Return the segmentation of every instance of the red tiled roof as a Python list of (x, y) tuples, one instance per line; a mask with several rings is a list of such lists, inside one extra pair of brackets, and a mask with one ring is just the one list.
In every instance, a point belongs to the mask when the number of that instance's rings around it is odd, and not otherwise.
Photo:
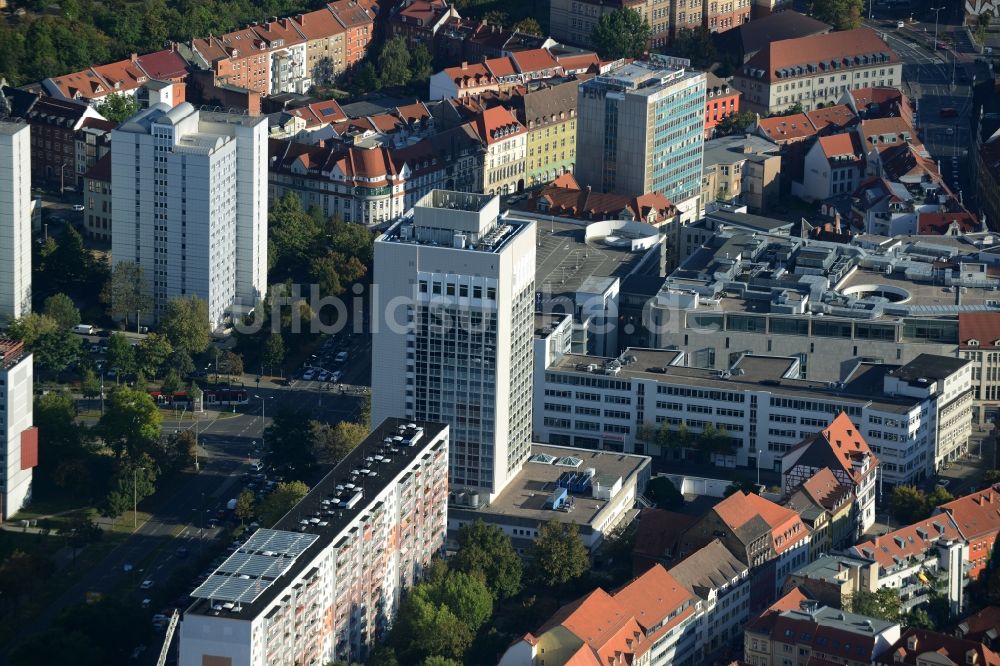
[(853, 546), (852, 550), (861, 557), (876, 560), (883, 569), (888, 569), (912, 556), (919, 559), (942, 538), (947, 539), (959, 539), (960, 534), (953, 520), (947, 515), (940, 514)]
[(508, 57), (496, 58), (486, 60), (484, 64), (489, 71), (494, 77), (499, 78), (513, 76), (518, 73), (513, 61)]
[[(597, 220), (610, 219), (617, 219), (622, 212), (628, 210), (634, 220), (645, 221), (652, 210), (658, 211), (657, 222), (676, 216), (676, 209), (666, 197), (659, 193), (653, 193), (634, 197), (612, 192), (607, 193), (595, 192), (589, 188), (581, 189), (576, 180), (571, 174), (563, 174), (534, 194), (528, 201), (528, 206), (540, 209), (544, 207), (547, 214)], [(545, 202), (548, 206), (540, 207), (539, 202)]]
[(818, 142), (821, 149), (828, 160), (833, 161), (843, 160), (846, 157), (853, 161), (859, 161), (863, 158), (863, 154), (857, 138), (853, 133), (843, 133), (819, 137)]
[(818, 471), (803, 483), (801, 487), (813, 501), (829, 510), (835, 509), (844, 496), (851, 493), (852, 489), (842, 484), (827, 466)]
[(668, 558), (675, 550), (678, 540), (686, 529), (690, 527), (697, 521), (696, 517), (655, 508), (643, 508), (640, 514), (633, 550), (633, 554), (652, 559)]
[(276, 46), (271, 46), (277, 41), (281, 41), (281, 47), (285, 47), (293, 45), (300, 44), (305, 41), (304, 35), (299, 32), (295, 21), (287, 18), (283, 18), (267, 23), (258, 25), (253, 27), (254, 32), (264, 40), (273, 48), (281, 48)]
[(847, 127), (857, 120), (856, 114), (847, 105), (837, 104), (806, 112), (805, 116), (816, 130), (820, 131), (830, 126), (837, 128)]
[(960, 636), (969, 640), (983, 641), (987, 633), (993, 633), (994, 637), (1000, 632), (1000, 607), (996, 606), (989, 606), (964, 619), (957, 627)]
[(798, 537), (805, 537), (807, 530), (798, 513), (755, 494), (748, 494), (739, 491), (717, 503), (713, 509), (722, 521), (735, 532), (757, 516), (771, 528), (772, 545), (776, 553), (781, 553), (790, 548), (798, 541)]
[(237, 51), (239, 57), (245, 57), (254, 54), (254, 52), (267, 52), (267, 45), (252, 28), (248, 27), (241, 30), (238, 30), (222, 35), (219, 40), (223, 46), (228, 49), (227, 54), (231, 54), (233, 50)]
[[(876, 662), (883, 664), (901, 664), (908, 666), (931, 663), (970, 664), (977, 666), (1000, 666), (1000, 655), (981, 643), (941, 633), (911, 627), (905, 631), (895, 643), (883, 652)], [(932, 662), (923, 656), (929, 653), (938, 653)], [(968, 658), (973, 652), (973, 660)], [(911, 642), (915, 649), (910, 649)]]
[(150, 79), (135, 60), (128, 59), (94, 67), (93, 69), (111, 84), (113, 90), (118, 92), (134, 90)]
[(337, 0), (328, 4), (328, 7), (345, 26), (347, 28), (353, 28), (373, 23), (373, 15), (369, 9), (359, 4), (353, 0)]
[[(959, 344), (962, 349), (1000, 349), (1000, 313), (994, 312), (967, 312), (959, 314)], [(969, 344), (970, 340), (976, 340), (978, 344), (974, 347)]]
[(329, 37), (345, 32), (345, 27), (334, 15), (329, 8), (325, 7), (314, 11), (296, 16), (298, 27), (308, 40), (315, 40)]
[(791, 141), (802, 140), (816, 134), (816, 129), (805, 114), (792, 114), (787, 116), (778, 116), (766, 118), (761, 118), (757, 121), (757, 125), (766, 136), (774, 141)]
[(918, 235), (946, 235), (954, 222), (956, 224), (960, 233), (970, 233), (979, 231), (980, 226), (975, 216), (971, 213), (962, 211), (963, 212), (923, 213), (918, 213)]
[(567, 73), (588, 71), (592, 67), (596, 69), (600, 67), (600, 60), (596, 53), (587, 53), (589, 54), (567, 55), (556, 56), (558, 63)]
[(171, 49), (166, 49), (138, 57), (138, 63), (151, 79), (174, 81), (184, 79), (187, 75), (187, 65), (183, 58), (175, 51)]
[(413, 0), (410, 4), (406, 6), (399, 11), (398, 16), (425, 26), (433, 24), (442, 16), (448, 12), (449, 7), (445, 0)]
[[(526, 134), (527, 130), (507, 108), (497, 106), (485, 110), (477, 116), (475, 124), (477, 132), (486, 144), (490, 145), (514, 136)], [(501, 130), (508, 130), (505, 135)]]
[[(764, 71), (763, 80), (769, 82), (782, 81), (800, 77), (845, 70), (855, 66), (871, 67), (871, 64), (855, 64), (854, 58), (884, 54), (890, 59), (886, 63), (899, 63), (899, 58), (875, 32), (867, 28), (857, 29), (770, 42), (750, 59), (743, 70), (756, 69)], [(780, 70), (789, 70), (793, 68), (801, 68), (803, 72), (779, 77), (775, 74)], [(840, 64), (836, 69), (829, 65), (833, 60)], [(815, 66), (815, 72), (808, 72), (807, 65)]]
[(959, 498), (940, 506), (939, 510), (950, 514), (964, 537), (969, 540), (997, 533), (1000, 528), (1000, 483), (990, 488)]
[(514, 52), (511, 57), (518, 71), (522, 73), (532, 73), (559, 69), (560, 65), (558, 61), (545, 49), (532, 49), (530, 50)]

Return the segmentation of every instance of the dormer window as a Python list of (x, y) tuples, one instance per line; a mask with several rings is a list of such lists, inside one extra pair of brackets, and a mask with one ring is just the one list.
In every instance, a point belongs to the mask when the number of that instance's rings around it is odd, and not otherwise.
[(971, 339), (966, 343), (971, 347), (976, 347), (980, 346), (979, 340), (975, 339)]

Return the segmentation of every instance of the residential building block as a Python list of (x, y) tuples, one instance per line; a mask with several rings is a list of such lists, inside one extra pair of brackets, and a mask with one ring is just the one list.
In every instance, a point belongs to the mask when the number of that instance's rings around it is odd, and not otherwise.
[(0, 453), (0, 503), (0, 519), (5, 521), (30, 504), (32, 493), (33, 468), (38, 465), (38, 429), (33, 424), (33, 359), (31, 354), (26, 352), (22, 342), (0, 338), (0, 416), (0, 431), (3, 443)]
[(259, 303), (266, 291), (267, 222), (267, 118), (195, 110), (188, 102), (171, 109), (164, 104), (144, 110), (114, 130), (112, 142), (112, 262), (134, 262), (142, 267), (151, 291), (153, 311), (144, 315), (148, 320), (158, 318), (170, 298), (194, 294), (207, 301), (210, 325), (221, 327), (227, 317), (240, 315)]
[(0, 120), (0, 321), (10, 322), (31, 312), (32, 267), (32, 219), (33, 203), (31, 195), (31, 128), (23, 122)]
[(405, 591), (418, 582), (425, 567), (443, 551), (447, 494), (448, 427), (438, 424), (387, 418), (271, 529), (256, 529), (191, 595), (196, 601), (185, 611), (179, 627), (179, 665), (186, 666), (220, 663), (275, 666), (340, 661), (365, 662), (391, 625)]

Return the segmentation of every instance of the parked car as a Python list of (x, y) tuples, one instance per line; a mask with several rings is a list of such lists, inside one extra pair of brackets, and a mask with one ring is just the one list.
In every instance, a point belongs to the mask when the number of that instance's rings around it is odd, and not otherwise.
[(905, 22), (902, 20), (897, 20), (896, 25), (897, 29), (900, 29), (905, 27)]
[(938, 488), (939, 487), (945, 489), (949, 487), (951, 480), (949, 479), (943, 478), (945, 479), (939, 479), (936, 484)]
[(329, 381), (330, 376), (329, 372), (324, 370), (320, 372), (317, 378), (317, 380), (321, 382), (325, 382)]
[(76, 204), (72, 206), (72, 209), (76, 212), (82, 212), (85, 210), (85, 206), (81, 204)]
[(315, 371), (312, 369), (310, 369), (305, 371), (302, 375), (302, 379), (306, 381), (312, 381), (315, 376)]
[(337, 353), (334, 359), (336, 363), (343, 363), (347, 361), (348, 357), (348, 353), (346, 351), (342, 351)]
[(957, 109), (952, 107), (943, 107), (939, 113), (940, 117), (945, 118), (957, 117), (959, 115)]
[(150, 579), (145, 579), (140, 585), (140, 589), (146, 590), (147, 589), (151, 589), (154, 585), (154, 581)]
[(96, 329), (93, 325), (85, 324), (79, 324), (73, 327), (73, 332), (83, 335), (93, 335)]
[(335, 383), (340, 382), (343, 377), (343, 371), (338, 370), (333, 372), (330, 378), (330, 381)]

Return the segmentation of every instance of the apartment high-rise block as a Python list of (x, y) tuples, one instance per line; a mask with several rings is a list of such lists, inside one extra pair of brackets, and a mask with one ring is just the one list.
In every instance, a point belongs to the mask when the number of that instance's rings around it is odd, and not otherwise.
[(656, 192), (667, 196), (686, 220), (698, 214), (702, 177), (706, 89), (706, 74), (679, 65), (684, 61), (654, 55), (649, 62), (638, 61), (627, 64), (584, 82), (579, 88), (577, 111), (577, 155), (587, 157), (576, 161), (576, 176), (581, 185), (592, 187), (596, 191), (638, 195)]
[(25, 352), (22, 342), (0, 338), (0, 476), (0, 520), (6, 520), (25, 506), (31, 496), (32, 470), (38, 463), (38, 433), (33, 424), (33, 364), (31, 354)]
[(450, 483), (452, 487), (495, 497), (521, 468), (529, 453), (531, 435), (535, 245), (535, 223), (500, 216), (498, 197), (434, 189), (415, 204), (412, 219), (401, 220), (375, 241), (375, 286), (373, 324), (373, 417), (375, 421), (397, 413), (409, 418), (447, 423), (451, 429)]
[(267, 241), (267, 120), (263, 117), (199, 111), (187, 102), (172, 108), (160, 103), (135, 115), (114, 131), (112, 142), (112, 263), (133, 262), (140, 265), (151, 290), (154, 312), (141, 314), (145, 318), (157, 318), (170, 298), (194, 294), (207, 301), (210, 323), (218, 327), (232, 310), (244, 311), (255, 306), (265, 293)]
[(194, 603), (185, 612), (180, 627), (179, 666), (231, 665), (258, 666), (365, 662), (398, 611), (402, 593), (416, 583), (433, 556), (443, 553), (446, 533), (448, 434), (446, 425), (389, 419), (379, 426), (270, 529), (258, 529), (192, 592)]
[(0, 121), (0, 321), (9, 321), (31, 312), (31, 221), (32, 205), (30, 188), (31, 182), (30, 126), (24, 123)]

